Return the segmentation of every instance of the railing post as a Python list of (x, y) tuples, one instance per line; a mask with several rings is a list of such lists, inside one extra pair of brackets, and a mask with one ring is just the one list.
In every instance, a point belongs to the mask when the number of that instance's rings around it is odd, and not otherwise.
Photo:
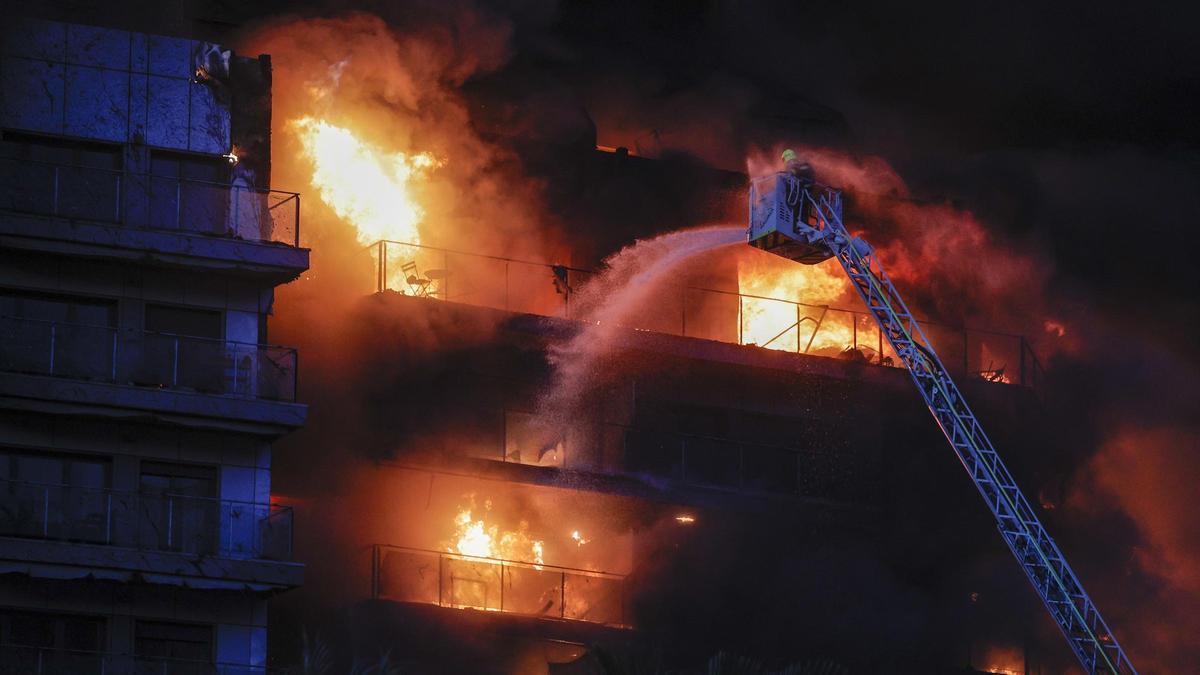
[(565, 618), (565, 580), (566, 574), (565, 571), (560, 573), (560, 618)]
[(504, 263), (505, 273), (504, 311), (510, 311), (509, 301), (510, 285), (510, 263), (506, 259)]
[(380, 240), (377, 244), (377, 260), (376, 273), (377, 277), (376, 284), (376, 292), (381, 292), (386, 290), (384, 286), (383, 268), (385, 252), (385, 240)]
[(57, 324), (52, 322), (51, 326), (50, 345), (49, 375), (54, 375), (55, 363), (56, 339), (56, 330)]
[(371, 598), (376, 600), (379, 599), (379, 584), (380, 562), (381, 553), (379, 544), (375, 544), (372, 548), (372, 566), (371, 583), (372, 593)]
[(232, 230), (235, 236), (239, 234), (240, 214), (241, 206), (239, 192), (241, 190), (240, 186), (233, 185), (231, 191), (231, 195), (233, 199), (234, 221)]
[(738, 320), (738, 345), (744, 345), (745, 343), (743, 335), (744, 325), (743, 327), (744, 321), (743, 312), (744, 298), (740, 293), (737, 298), (739, 299), (737, 316)]
[(450, 297), (449, 294), (449, 277), (448, 252), (443, 252), (443, 268), (445, 276), (443, 277), (442, 284), (442, 290), (443, 300), (448, 301)]
[(176, 208), (175, 225), (176, 229), (182, 229), (181, 212), (181, 185), (182, 181), (180, 179), (176, 179), (175, 183), (176, 191), (175, 200)]
[(686, 309), (687, 307), (687, 284), (685, 283), (681, 285), (681, 331), (680, 335), (683, 337), (687, 337)]
[(105, 544), (112, 545), (112, 492), (106, 492), (106, 525)]
[(852, 312), (850, 316), (852, 321), (852, 341), (853, 349), (857, 351), (857, 328), (858, 318), (857, 314)]
[(167, 496), (168, 506), (167, 549), (171, 550), (173, 543), (173, 514), (174, 498), (170, 496)]
[(1025, 339), (1022, 335), (1019, 339), (1020, 383), (1022, 386), (1026, 386), (1026, 365), (1025, 367), (1026, 359), (1026, 343)]
[(179, 337), (175, 336), (173, 339), (173, 361), (172, 384), (173, 387), (178, 387), (178, 367), (179, 345)]
[(114, 328), (112, 331), (112, 350), (111, 373), (111, 380), (115, 383), (117, 380), (117, 366), (118, 344), (118, 331)]
[(233, 389), (232, 393), (236, 394), (239, 393), (238, 378), (239, 367), (238, 362), (239, 360), (236, 345), (233, 352)]
[(499, 611), (504, 612), (504, 588), (505, 566), (504, 562), (501, 560), (500, 567), (500, 588)]
[(123, 223), (123, 216), (121, 207), (123, 200), (123, 182), (121, 179), (121, 174), (117, 173), (116, 178), (115, 217), (114, 220), (118, 223)]
[(60, 176), (59, 178), (60, 168), (55, 165), (54, 170), (53, 201), (52, 202), (52, 213), (55, 215), (59, 215), (59, 190)]
[(44, 485), (43, 490), (43, 532), (42, 534), (43, 538), (48, 538), (49, 510), (49, 487)]

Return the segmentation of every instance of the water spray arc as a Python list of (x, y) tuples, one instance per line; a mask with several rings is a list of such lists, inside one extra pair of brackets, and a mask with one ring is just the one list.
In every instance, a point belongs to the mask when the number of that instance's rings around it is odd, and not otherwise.
[(905, 365), (925, 403), (994, 516), (1003, 539), (1013, 553), (1087, 674), (1136, 675), (1136, 670), (997, 453), (971, 409), (875, 255), (871, 246), (864, 240), (850, 235), (842, 222), (842, 198), (840, 192), (789, 173), (780, 173), (756, 179), (751, 183), (748, 240), (750, 245), (802, 263), (815, 264), (835, 256), (893, 349)]

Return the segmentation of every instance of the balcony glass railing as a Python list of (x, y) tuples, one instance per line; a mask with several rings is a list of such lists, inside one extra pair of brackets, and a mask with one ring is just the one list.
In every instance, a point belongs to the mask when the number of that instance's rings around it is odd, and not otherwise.
[(15, 481), (0, 481), (0, 536), (95, 544), (151, 551), (165, 551), (237, 559), (292, 560), (293, 513), (290, 507), (171, 494), (145, 494), (104, 489)]
[(474, 408), (463, 412), (474, 421), (472, 439), (445, 447), (449, 456), (607, 474), (643, 474), (692, 486), (751, 494), (768, 494), (851, 502), (869, 501), (880, 482), (874, 463), (858, 453), (841, 451), (838, 438), (824, 432), (805, 440), (798, 436), (795, 443), (771, 442), (743, 430), (741, 438), (678, 432), (610, 422), (585, 425), (586, 432), (564, 430), (561, 421), (518, 411)]
[(300, 219), (299, 197), (297, 193), (87, 167), (63, 165), (11, 158), (0, 158), (0, 210), (95, 221), (142, 229), (164, 230), (298, 246)]
[(378, 599), (518, 614), (548, 618), (582, 621), (617, 626), (627, 626), (624, 576), (606, 573), (387, 545), (375, 545), (373, 559), (373, 598)]
[(157, 657), (112, 654), (101, 652), (44, 648), (0, 643), (0, 675), (281, 675), (288, 671), (258, 666)]
[(202, 393), (281, 401), (296, 401), (297, 353), (293, 348), (209, 339), (108, 327), (0, 316), (0, 371), (54, 376), (111, 383), (193, 391)]
[[(875, 365), (903, 367), (869, 313), (690, 285), (666, 290), (654, 298), (653, 308), (629, 319), (630, 328), (806, 354), (837, 357)], [(594, 273), (584, 269), (468, 253), (402, 242), (380, 241), (370, 247), (376, 266), (376, 291), (384, 290), (504, 310), (572, 319), (580, 317), (572, 296)], [(1028, 342), (1022, 336), (954, 327), (924, 321), (920, 324), (947, 367), (954, 375), (1037, 388), (1044, 379), (1042, 366)]]

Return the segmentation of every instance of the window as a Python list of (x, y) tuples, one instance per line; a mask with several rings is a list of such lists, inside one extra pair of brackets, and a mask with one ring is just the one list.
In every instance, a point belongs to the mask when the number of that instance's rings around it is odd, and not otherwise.
[(58, 139), (5, 132), (0, 142), (0, 208), (22, 212), (111, 221), (119, 220), (120, 177), (123, 160), (121, 147), (117, 145)]
[(223, 316), (222, 311), (165, 305), (149, 304), (145, 308), (145, 327), (147, 331), (218, 340), (223, 337)]
[(106, 646), (104, 618), (80, 615), (56, 614), (0, 608), (0, 673), (68, 673), (84, 675), (103, 673), (103, 652)]
[(107, 492), (111, 471), (110, 461), (106, 458), (35, 453), (0, 449), (0, 535), (102, 543), (107, 542)]
[(35, 293), (0, 288), (0, 369), (7, 371), (112, 381), (113, 373), (114, 344), (117, 309), (116, 300)]
[(174, 675), (210, 674), (211, 668), (203, 664), (211, 664), (213, 651), (213, 628), (207, 625), (188, 624), (138, 620), (135, 625), (134, 650), (138, 666), (138, 673), (159, 673), (168, 672)]
[(34, 321), (44, 321), (96, 326), (115, 327), (116, 321), (117, 304), (115, 300), (76, 296), (29, 292), (10, 289), (0, 289), (0, 315)]
[(144, 362), (137, 376), (137, 383), (163, 386), (187, 388), (206, 393), (222, 393), (226, 390), (225, 374), (227, 355), (222, 339), (224, 331), (224, 316), (221, 311), (163, 305), (147, 304), (145, 310)]
[(215, 553), (218, 540), (219, 504), (217, 500), (217, 475), (215, 467), (155, 462), (142, 462), (139, 489), (140, 513), (142, 520), (140, 530), (141, 544), (147, 547), (205, 555)]
[(230, 166), (225, 159), (178, 153), (155, 151), (151, 155), (150, 187), (151, 227), (161, 229), (177, 229), (190, 232), (225, 236), (230, 233), (227, 223), (230, 210)]
[(504, 461), (543, 466), (551, 466), (564, 467), (566, 460), (567, 440), (560, 426), (550, 419), (526, 413), (514, 411), (505, 411), (505, 450)]

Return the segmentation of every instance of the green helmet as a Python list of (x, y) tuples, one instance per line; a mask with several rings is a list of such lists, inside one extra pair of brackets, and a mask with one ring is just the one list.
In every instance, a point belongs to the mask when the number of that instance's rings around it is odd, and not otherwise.
[(792, 161), (797, 159), (797, 155), (795, 151), (791, 149), (785, 149), (782, 154), (781, 158), (783, 162), (787, 162)]

